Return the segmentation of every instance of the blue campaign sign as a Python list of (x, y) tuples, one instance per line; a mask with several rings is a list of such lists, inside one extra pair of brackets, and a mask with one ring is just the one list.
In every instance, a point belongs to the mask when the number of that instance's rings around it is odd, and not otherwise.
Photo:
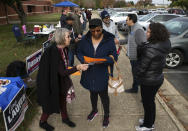
[(3, 111), (4, 110), (14, 97), (16, 94), (24, 84), (24, 88), (26, 88), (26, 86), (22, 79), (19, 77), (0, 77), (0, 109), (1, 107)]
[(3, 114), (6, 130), (7, 131), (15, 131), (17, 128), (21, 123), (24, 119), (25, 113), (28, 108), (28, 103), (26, 98), (25, 89), (24, 91), (24, 86), (22, 86), (18, 92), (14, 97), (7, 107), (4, 109)]
[(26, 58), (26, 63), (27, 71), (28, 75), (30, 75), (35, 71), (38, 69), (40, 61), (42, 54), (42, 49), (40, 49), (34, 53)]

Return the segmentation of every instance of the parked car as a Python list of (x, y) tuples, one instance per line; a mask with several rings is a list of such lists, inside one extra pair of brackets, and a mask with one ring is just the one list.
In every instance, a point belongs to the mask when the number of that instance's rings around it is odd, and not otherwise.
[(184, 15), (185, 13), (182, 9), (172, 8), (170, 9), (168, 9), (168, 13), (173, 14), (179, 14)]
[(128, 12), (132, 12), (136, 13), (140, 12), (135, 8), (130, 8), (129, 7)]
[(149, 11), (148, 9), (149, 13), (153, 13), (157, 11), (156, 9), (149, 9)]
[(184, 62), (188, 62), (188, 17), (179, 17), (174, 19), (173, 19), (164, 23), (164, 24), (168, 30), (170, 34), (170, 39), (172, 47), (172, 48), (171, 52), (167, 55), (166, 60), (166, 64), (167, 68), (175, 68), (179, 66)]
[(117, 22), (117, 26), (118, 30), (123, 31), (125, 31), (126, 24), (126, 20), (121, 21)]
[(140, 18), (138, 22), (138, 23), (144, 27), (145, 29), (146, 30), (151, 22), (158, 22), (163, 23), (174, 18), (182, 16), (183, 15), (171, 14), (160, 14), (153, 13), (146, 15)]
[(150, 12), (146, 9), (142, 9), (138, 11), (138, 15), (145, 15), (149, 13)]
[(113, 23), (114, 21), (117, 26), (117, 23), (121, 21), (126, 20), (126, 19), (129, 13), (130, 14), (134, 14), (138, 15), (136, 13), (132, 12), (118, 12), (116, 13), (110, 17), (113, 21)]

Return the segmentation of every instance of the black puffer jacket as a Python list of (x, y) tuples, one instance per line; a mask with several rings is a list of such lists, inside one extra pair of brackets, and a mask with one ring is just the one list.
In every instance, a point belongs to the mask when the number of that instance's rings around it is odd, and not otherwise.
[(170, 40), (168, 40), (164, 42), (152, 43), (145, 43), (141, 46), (138, 47), (138, 62), (136, 75), (139, 82), (143, 85), (157, 85), (162, 83), (164, 79), (163, 70), (163, 69), (165, 66), (165, 62), (166, 56), (169, 52), (171, 48), (171, 45)]

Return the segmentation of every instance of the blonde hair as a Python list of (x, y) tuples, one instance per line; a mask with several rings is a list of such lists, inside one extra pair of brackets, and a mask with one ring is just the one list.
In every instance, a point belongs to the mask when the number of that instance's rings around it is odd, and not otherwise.
[(65, 41), (65, 35), (68, 31), (69, 34), (69, 30), (65, 28), (58, 28), (60, 29), (56, 29), (55, 33), (53, 35), (52, 42), (54, 42), (58, 45), (64, 45)]

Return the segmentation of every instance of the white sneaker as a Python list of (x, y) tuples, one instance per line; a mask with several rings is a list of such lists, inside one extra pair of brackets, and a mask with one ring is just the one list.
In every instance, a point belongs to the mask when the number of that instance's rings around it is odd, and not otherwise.
[(144, 119), (142, 118), (139, 119), (139, 123), (141, 126), (144, 122)]
[(135, 126), (136, 130), (137, 131), (152, 131), (152, 128), (143, 127), (137, 126)]
[[(144, 119), (142, 118), (139, 119), (139, 124), (142, 125), (143, 125), (144, 121)], [(152, 129), (154, 129), (154, 123), (152, 126)]]

